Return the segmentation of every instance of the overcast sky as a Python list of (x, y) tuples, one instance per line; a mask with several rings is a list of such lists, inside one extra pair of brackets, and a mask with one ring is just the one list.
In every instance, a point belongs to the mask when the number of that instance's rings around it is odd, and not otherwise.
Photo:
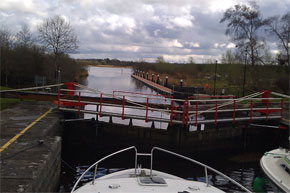
[[(22, 25), (27, 24), (33, 33), (37, 33), (37, 26), (41, 24), (44, 19), (56, 15), (60, 15), (67, 21), (71, 23), (75, 33), (78, 37), (79, 47), (76, 54), (70, 55), (75, 58), (106, 58), (137, 61), (141, 59), (147, 61), (155, 61), (158, 56), (163, 56), (166, 61), (173, 62), (186, 62), (191, 55), (196, 62), (201, 62), (207, 59), (220, 59), (222, 53), (235, 46), (228, 37), (224, 34), (226, 27), (226, 23), (220, 24), (219, 22), (222, 17), (225, 10), (239, 3), (246, 3), (249, 1), (241, 0), (0, 0), (0, 27), (8, 28), (11, 32), (15, 33), (20, 30)], [(256, 0), (259, 6), (264, 18), (275, 15), (281, 15), (290, 10), (290, 0)], [(268, 43), (272, 51), (275, 51), (275, 45), (272, 38)]]

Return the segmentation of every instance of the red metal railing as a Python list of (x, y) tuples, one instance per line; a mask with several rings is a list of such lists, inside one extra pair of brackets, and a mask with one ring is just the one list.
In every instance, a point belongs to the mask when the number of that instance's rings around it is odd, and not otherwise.
[[(224, 119), (217, 115), (220, 113), (227, 112), (232, 112), (232, 124), (235, 124), (236, 121), (245, 120), (240, 114), (237, 118), (236, 113), (241, 111), (245, 111), (249, 112), (248, 119), (250, 123), (257, 119), (257, 116), (253, 117), (253, 111), (259, 112), (265, 115), (264, 119), (268, 120), (269, 118), (273, 119), (273, 115), (269, 116), (270, 113), (280, 112), (279, 118), (282, 119), (283, 109), (283, 99), (269, 98), (269, 91), (267, 94), (260, 93), (268, 98), (257, 98), (225, 99), (233, 96), (217, 96), (219, 99), (211, 99), (213, 98), (202, 100), (189, 100), (193, 97), (189, 97), (185, 100), (177, 99), (173, 99), (172, 96), (141, 93), (121, 91), (114, 91), (113, 94), (118, 92), (135, 95), (140, 95), (142, 96), (119, 95), (122, 102), (118, 104), (103, 103), (103, 93), (99, 93), (100, 95), (99, 101), (95, 102), (86, 102), (81, 100), (81, 92), (87, 92), (85, 91), (78, 91), (78, 100), (71, 100), (72, 91), (68, 89), (64, 89), (68, 94), (64, 95), (64, 99), (61, 99), (60, 88), (57, 95), (57, 106), (59, 112), (61, 106), (77, 106), (78, 108), (77, 113), (86, 112), (81, 110), (81, 106), (88, 104), (95, 104), (98, 106), (96, 115), (97, 113), (101, 118), (103, 115), (103, 106), (119, 107), (123, 111), (112, 116), (118, 116), (122, 118), (122, 120), (129, 117), (137, 117), (140, 115), (129, 115), (125, 112), (125, 108), (131, 108), (141, 110), (145, 110), (145, 116), (143, 115), (145, 122), (154, 121), (154, 117), (149, 117), (149, 108), (153, 111), (165, 112), (170, 116), (167, 118), (169, 124), (177, 123), (182, 124), (182, 127), (186, 126), (187, 127), (193, 123), (196, 127), (200, 121), (200, 123), (214, 123), (215, 126)], [(169, 100), (170, 102), (167, 107), (151, 108), (150, 105), (149, 100), (155, 97), (164, 97), (163, 100)], [(136, 102), (126, 99), (126, 96), (130, 97), (146, 98), (146, 104), (142, 105), (141, 103), (135, 107)], [(207, 113), (214, 113), (214, 120), (199, 120), (199, 114), (204, 114)], [(280, 108), (272, 108), (273, 105), (269, 106), (270, 101), (275, 100), (281, 100)], [(240, 102), (244, 100), (250, 101), (250, 108), (241, 106), (237, 107), (237, 102)], [(254, 107), (253, 100), (260, 100), (266, 107)], [(200, 109), (199, 104), (200, 102), (207, 104), (209, 109), (204, 109), (205, 105)], [(221, 108), (228, 105), (233, 105), (233, 109), (227, 108)], [(156, 118), (156, 121), (166, 122), (165, 119)], [(181, 115), (181, 119), (176, 120), (177, 114)], [(108, 116), (110, 112), (105, 112), (105, 115)], [(181, 104), (175, 106), (175, 102)], [(203, 98), (210, 98), (206, 96)], [(130, 105), (131, 102), (134, 105)], [(229, 120), (227, 117), (225, 120)], [(106, 94), (111, 96), (110, 94)]]

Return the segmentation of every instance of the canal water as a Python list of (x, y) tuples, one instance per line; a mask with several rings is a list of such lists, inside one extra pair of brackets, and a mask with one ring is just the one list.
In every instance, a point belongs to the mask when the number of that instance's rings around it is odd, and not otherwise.
[[(107, 93), (121, 93), (124, 91), (138, 93), (157, 94), (156, 92), (139, 82), (131, 78), (132, 69), (128, 68), (89, 67), (89, 74), (87, 79), (84, 83), (89, 87)], [(85, 151), (82, 149), (70, 149), (68, 144), (63, 145), (62, 164), (61, 179), (59, 192), (69, 192), (80, 175), (92, 164), (102, 157), (105, 152), (110, 152), (110, 150), (104, 150), (104, 152), (93, 152), (90, 150)], [(205, 163), (214, 168), (229, 176), (249, 189), (252, 190), (254, 177), (262, 175), (259, 166), (259, 159), (244, 159), (247, 161), (240, 161), (244, 158), (230, 159), (233, 157), (224, 157), (224, 156), (213, 158), (209, 156), (211, 158), (192, 158), (204, 163)], [(156, 156), (156, 164), (154, 161), (154, 168), (158, 170), (168, 172), (175, 175), (191, 180), (205, 181), (203, 168), (194, 166), (185, 161), (174, 158), (161, 155), (160, 157)], [(134, 154), (128, 154), (121, 155), (104, 162), (100, 167), (97, 176), (100, 176), (120, 170), (133, 167), (134, 165)], [(238, 192), (240, 191), (235, 185), (231, 184), (220, 176), (209, 173), (210, 179), (210, 183), (219, 188), (227, 192)], [(150, 126), (150, 124), (143, 121), (136, 121), (132, 124), (144, 126)], [(143, 167), (149, 167), (150, 159), (140, 160)], [(82, 182), (84, 183), (91, 180), (93, 178), (92, 173), (89, 173)], [(156, 124), (157, 129), (164, 129), (168, 125)], [(126, 124), (127, 123), (120, 119), (113, 119), (114, 122)], [(89, 119), (95, 116), (86, 114), (84, 119)], [(91, 110), (96, 109), (96, 106), (87, 106), (86, 108)], [(107, 108), (106, 111), (116, 111), (116, 109)], [(166, 116), (168, 115), (154, 114), (154, 116)], [(266, 190), (271, 191), (270, 187), (268, 185)], [(108, 121), (104, 117), (102, 121)], [(134, 114), (139, 112), (130, 112)], [(260, 153), (258, 157), (263, 154)], [(112, 141), (107, 143), (113, 143)], [(130, 111), (130, 109), (125, 110)]]
[[(92, 88), (102, 92), (104, 96), (108, 95), (112, 95), (115, 97), (121, 98), (121, 100), (124, 95), (126, 100), (137, 102), (142, 102), (146, 103), (147, 97), (149, 98), (149, 103), (155, 103), (170, 104), (169, 100), (163, 97), (159, 96), (154, 96), (159, 94), (142, 83), (132, 78), (131, 79), (132, 69), (130, 68), (120, 68), (98, 67), (90, 67), (87, 79), (85, 80), (84, 84), (90, 88)], [(103, 106), (102, 111), (107, 112), (122, 113), (122, 108)], [(156, 117), (161, 118), (169, 118), (169, 115), (164, 113), (154, 111), (154, 112), (149, 111), (148, 116)], [(145, 110), (135, 110), (129, 108), (125, 108), (125, 113), (135, 115), (143, 115)], [(133, 125), (147, 127), (151, 126), (150, 122), (146, 123), (142, 120), (133, 120)], [(122, 120), (121, 118), (113, 117), (113, 122), (128, 125), (130, 120)], [(166, 129), (168, 125), (167, 123), (155, 122), (155, 128), (160, 129)], [(86, 105), (85, 110), (96, 110), (96, 105)], [(86, 119), (96, 118), (96, 115), (89, 114), (85, 114), (84, 117)], [(108, 122), (110, 118), (106, 117), (99, 117), (99, 120)], [(84, 93), (84, 95), (91, 96), (93, 95), (89, 93)]]

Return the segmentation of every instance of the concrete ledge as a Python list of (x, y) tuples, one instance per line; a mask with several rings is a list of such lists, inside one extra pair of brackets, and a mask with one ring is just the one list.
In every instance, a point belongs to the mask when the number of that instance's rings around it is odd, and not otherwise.
[[(24, 133), (20, 137), (1, 152), (1, 160), (0, 164), (1, 168), (1, 173), (0, 177), (1, 183), (0, 192), (53, 192), (57, 191), (59, 183), (61, 164), (61, 150), (62, 142), (61, 137), (57, 136), (61, 133), (59, 122), (60, 114), (55, 112), (51, 112), (37, 122)], [(54, 106), (50, 103), (46, 102), (22, 101), (20, 103), (8, 109), (6, 109), (0, 112), (1, 118), (1, 147), (8, 141), (46, 112)]]
[[(1, 192), (51, 192), (56, 191), (59, 182), (61, 161), (61, 138), (56, 136), (57, 137), (47, 137), (43, 140), (43, 144), (38, 144), (38, 141), (23, 142), (19, 142), (13, 145), (13, 149), (9, 149), (10, 152), (1, 157)], [(25, 150), (21, 152), (21, 150)]]

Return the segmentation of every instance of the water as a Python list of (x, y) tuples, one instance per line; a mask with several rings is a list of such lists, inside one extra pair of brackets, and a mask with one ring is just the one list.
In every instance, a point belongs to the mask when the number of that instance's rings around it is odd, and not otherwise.
[[(127, 68), (89, 67), (89, 75), (85, 83), (90, 88), (96, 89), (106, 93), (112, 93), (118, 91), (126, 91), (153, 94), (157, 94), (156, 92), (130, 77), (133, 69)], [(60, 192), (69, 192), (80, 175), (92, 164), (107, 154), (110, 150), (107, 149), (102, 152), (95, 152), (91, 150), (84, 151), (79, 149), (71, 149), (68, 144), (64, 144), (63, 147), (62, 160), (63, 158), (61, 176)], [(260, 174), (259, 161), (244, 163), (237, 163), (229, 160), (230, 157), (219, 157), (215, 158), (193, 158), (208, 165), (222, 172), (240, 183), (252, 191), (252, 184), (255, 177)], [(186, 161), (185, 161), (168, 156), (156, 156), (155, 159), (153, 168), (191, 180), (205, 181), (203, 168), (195, 166)], [(120, 155), (101, 164), (97, 174), (98, 177), (102, 176), (109, 173), (132, 167), (134, 166), (134, 155), (129, 153), (129, 154)], [(213, 185), (227, 192), (233, 192), (240, 191), (235, 185), (231, 184), (220, 176), (209, 172), (210, 182)], [(149, 159), (144, 159), (139, 160), (143, 167), (149, 167)], [(150, 126), (150, 124), (143, 121), (134, 121), (133, 124), (144, 126)], [(93, 179), (92, 172), (85, 176), (87, 177), (81, 182), (85, 183)], [(125, 120), (115, 118), (113, 122), (128, 124)], [(131, 111), (130, 113), (140, 113), (126, 108), (126, 112)], [(159, 124), (159, 128), (165, 128), (168, 126), (166, 125)], [(88, 109), (96, 109), (94, 105), (86, 107)], [(116, 111), (116, 109), (107, 108), (106, 111)], [(90, 118), (95, 115), (85, 115), (85, 118)], [(163, 115), (158, 113), (154, 116), (161, 116)], [(108, 121), (105, 117), (102, 121)], [(267, 187), (269, 191), (271, 189)]]
[[(141, 93), (153, 95), (157, 95), (158, 93), (144, 85), (144, 84), (130, 77), (132, 73), (132, 68), (120, 68), (98, 67), (89, 67), (89, 74), (87, 79), (84, 83), (89, 87), (103, 92), (109, 94), (114, 94), (114, 96), (122, 98), (124, 94), (126, 99), (137, 102), (142, 102), (146, 103), (146, 97), (148, 97), (150, 102), (155, 103), (170, 104), (169, 100), (163, 97), (143, 95)], [(169, 118), (169, 114), (153, 111), (155, 112), (148, 111), (148, 116), (151, 116), (161, 118)], [(144, 115), (145, 111), (143, 110), (135, 110), (129, 108), (125, 108), (125, 113), (135, 115)], [(118, 113), (122, 113), (122, 108), (110, 107), (103, 107), (102, 111)], [(147, 127), (151, 127), (151, 122), (146, 123), (142, 120), (133, 120), (133, 125)], [(130, 120), (122, 120), (121, 118), (113, 117), (113, 122), (128, 125)], [(155, 122), (155, 128), (166, 129), (168, 125), (167, 123)], [(85, 110), (96, 110), (96, 105), (86, 105)], [(97, 116), (90, 114), (85, 114), (84, 118), (87, 119), (95, 118)], [(110, 118), (106, 117), (103, 117), (98, 120), (108, 122)], [(83, 95), (92, 96), (94, 95), (86, 93)], [(104, 93), (103, 96), (107, 96)]]

